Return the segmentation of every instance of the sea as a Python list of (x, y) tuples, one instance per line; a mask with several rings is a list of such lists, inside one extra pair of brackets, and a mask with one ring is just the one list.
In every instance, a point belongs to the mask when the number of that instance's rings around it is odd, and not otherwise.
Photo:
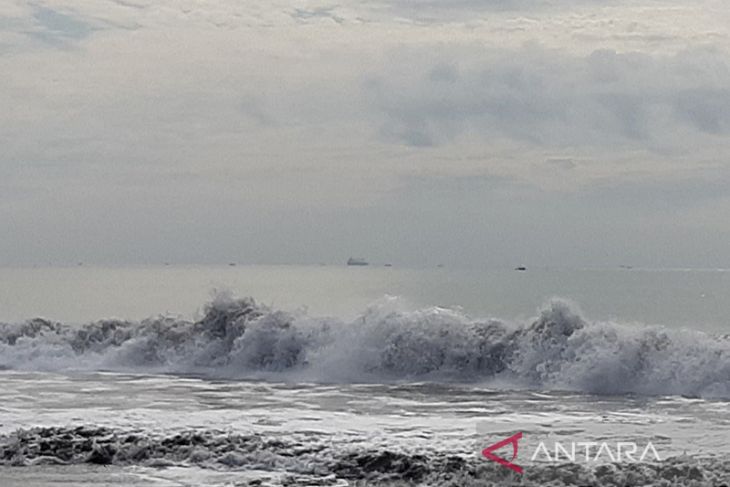
[(0, 268), (0, 487), (97, 486), (557, 486), (730, 486), (730, 269), (559, 268), (474, 268), (322, 265), (97, 267), (82, 266)]

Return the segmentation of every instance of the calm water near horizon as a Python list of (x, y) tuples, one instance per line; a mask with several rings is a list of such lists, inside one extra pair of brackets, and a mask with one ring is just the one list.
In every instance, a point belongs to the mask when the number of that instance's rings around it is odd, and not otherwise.
[(475, 269), (371, 267), (277, 265), (273, 266), (239, 266), (0, 268), (0, 322), (16, 322), (36, 317), (43, 317), (64, 322), (79, 323), (112, 317), (137, 320), (166, 313), (190, 317), (195, 315), (216, 291), (226, 291), (237, 297), (252, 297), (262, 304), (288, 311), (306, 309), (310, 315), (351, 319), (386, 295), (400, 297), (404, 305), (414, 309), (435, 306), (460, 309), (474, 318), (496, 318), (522, 321), (534, 317), (546, 302), (555, 297), (571, 300), (589, 319), (632, 322), (698, 329), (717, 333), (730, 332), (730, 272), (725, 270), (583, 269), (558, 269), (530, 268), (525, 273), (507, 269)]

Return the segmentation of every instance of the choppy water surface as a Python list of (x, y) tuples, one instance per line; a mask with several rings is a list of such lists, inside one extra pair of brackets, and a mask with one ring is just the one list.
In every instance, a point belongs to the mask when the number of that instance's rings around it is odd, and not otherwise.
[[(215, 380), (164, 375), (134, 375), (111, 373), (73, 374), (33, 373), (4, 371), (0, 376), (3, 395), (0, 457), (4, 465), (0, 472), (10, 485), (54, 485), (54, 481), (144, 485), (242, 485), (259, 479), (271, 485), (336, 485), (362, 478), (387, 483), (395, 480), (450, 485), (508, 482), (513, 478), (477, 455), (481, 449), (515, 431), (523, 431), (528, 445), (530, 437), (563, 441), (652, 441), (661, 455), (685, 469), (695, 467), (708, 486), (727, 475), (730, 429), (728, 402), (674, 397), (591, 396), (583, 394), (496, 391), (473, 386), (424, 383), (327, 385)], [(525, 457), (526, 479), (533, 482), (560, 481), (562, 473), (549, 465), (534, 464)], [(579, 465), (588, 480), (597, 466)], [(477, 422), (491, 430), (477, 432)], [(622, 469), (611, 474), (620, 481)]]

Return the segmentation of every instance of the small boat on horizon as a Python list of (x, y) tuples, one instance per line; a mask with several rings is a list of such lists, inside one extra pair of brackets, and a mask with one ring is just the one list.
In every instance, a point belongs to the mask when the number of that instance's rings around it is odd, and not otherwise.
[(347, 262), (348, 267), (349, 266), (366, 266), (370, 264), (365, 260), (366, 259), (360, 258), (350, 257)]
[(525, 271), (528, 269), (524, 266), (519, 266), (514, 269), (517, 271)]

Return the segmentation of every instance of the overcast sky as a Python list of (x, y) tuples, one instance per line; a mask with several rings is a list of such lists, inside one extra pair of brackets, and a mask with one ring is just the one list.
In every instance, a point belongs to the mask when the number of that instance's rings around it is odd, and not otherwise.
[(3, 0), (0, 11), (0, 265), (64, 264), (79, 261), (102, 264), (193, 263), (339, 263), (351, 255), (404, 265), (512, 266), (517, 264), (563, 266), (730, 266), (730, 15), (726, 0), (380, 0), (376, 1), (106, 0)]

